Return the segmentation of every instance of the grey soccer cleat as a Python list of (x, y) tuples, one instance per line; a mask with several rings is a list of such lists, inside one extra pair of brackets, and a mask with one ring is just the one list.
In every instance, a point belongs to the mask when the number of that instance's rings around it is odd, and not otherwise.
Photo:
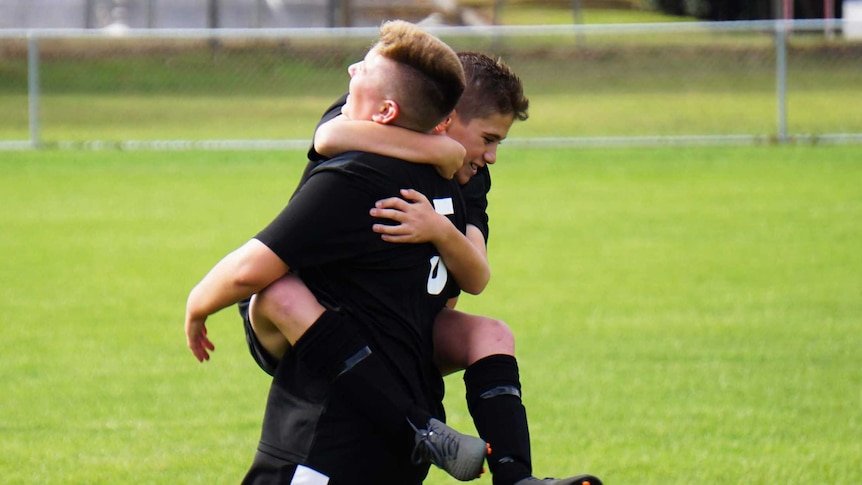
[(469, 481), (480, 477), (484, 470), (483, 466), (485, 458), (490, 452), (490, 446), (484, 441), (479, 438), (460, 433), (439, 420), (432, 418), (427, 425), (427, 429), (418, 429), (412, 425), (415, 432), (415, 445), (412, 455), (414, 463), (431, 463), (442, 469), (459, 481)]
[(590, 475), (580, 475), (577, 476), (561, 479), (546, 478), (542, 479), (531, 477), (518, 481), (513, 485), (602, 485), (601, 480), (594, 476)]

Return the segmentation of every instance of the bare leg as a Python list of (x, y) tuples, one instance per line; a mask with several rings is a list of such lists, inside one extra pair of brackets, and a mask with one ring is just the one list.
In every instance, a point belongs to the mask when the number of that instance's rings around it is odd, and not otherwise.
[(437, 316), (434, 327), (435, 359), (438, 367), (443, 375), (465, 368), (464, 378), (468, 408), (480, 436), (490, 443), (492, 451), (488, 461), (495, 485), (511, 485), (532, 477), (530, 441), (526, 411), (521, 401), (521, 389), (517, 364), (514, 354), (514, 338), (512, 332), (504, 322), (487, 317), (468, 314), (447, 308)]
[(250, 317), (253, 329), (262, 346), (273, 356), (280, 359), (289, 347), (295, 343), (321, 315), (325, 310), (298, 276), (289, 274), (273, 283), (252, 298), (250, 310)]
[(479, 360), (492, 355), (514, 355), (514, 337), (510, 329), (504, 322), (488, 317), (469, 314), (445, 307), (438, 315), (434, 322), (433, 334), (436, 364), (442, 375), (448, 375), (454, 372), (465, 369)]

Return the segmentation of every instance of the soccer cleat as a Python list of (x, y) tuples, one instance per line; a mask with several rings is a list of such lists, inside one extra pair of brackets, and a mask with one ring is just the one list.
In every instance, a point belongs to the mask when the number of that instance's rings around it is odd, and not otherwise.
[(590, 475), (581, 475), (562, 479), (556, 479), (550, 478), (540, 479), (533, 477), (523, 479), (515, 483), (514, 485), (602, 485), (601, 480), (594, 476)]
[(489, 444), (479, 438), (461, 434), (439, 420), (433, 418), (428, 421), (427, 429), (418, 429), (410, 423), (415, 432), (415, 446), (411, 457), (416, 464), (429, 462), (449, 473), (454, 478), (460, 481), (468, 481), (478, 478), (484, 471), (483, 467), (485, 458), (490, 452)]

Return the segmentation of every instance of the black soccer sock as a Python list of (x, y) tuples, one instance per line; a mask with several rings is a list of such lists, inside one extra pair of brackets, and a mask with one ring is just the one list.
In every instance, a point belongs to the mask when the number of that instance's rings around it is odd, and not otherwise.
[(418, 428), (424, 428), (432, 415), (416, 407), (389, 369), (377, 355), (371, 351), (365, 339), (353, 321), (338, 312), (326, 310), (295, 344), (294, 349), (299, 361), (311, 372), (319, 376), (326, 376), (331, 380), (333, 391), (349, 398), (354, 405), (376, 425), (395, 435), (412, 438), (413, 432), (408, 424), (408, 420)]
[(490, 443), (492, 451), (488, 461), (494, 485), (511, 484), (532, 475), (530, 440), (526, 412), (521, 400), (521, 389), (517, 362), (514, 356), (499, 354), (486, 357), (469, 366), (464, 373), (467, 404), (477, 430), (481, 438)]

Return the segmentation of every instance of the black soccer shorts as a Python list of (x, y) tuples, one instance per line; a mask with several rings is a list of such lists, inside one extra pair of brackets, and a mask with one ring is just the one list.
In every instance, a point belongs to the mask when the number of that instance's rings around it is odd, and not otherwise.
[(250, 319), (250, 298), (237, 303), (240, 315), (242, 319), (247, 343), (250, 353), (252, 357), (261, 369), (271, 376), (275, 375), (279, 360), (273, 356), (266, 350), (263, 347), (254, 332)]

